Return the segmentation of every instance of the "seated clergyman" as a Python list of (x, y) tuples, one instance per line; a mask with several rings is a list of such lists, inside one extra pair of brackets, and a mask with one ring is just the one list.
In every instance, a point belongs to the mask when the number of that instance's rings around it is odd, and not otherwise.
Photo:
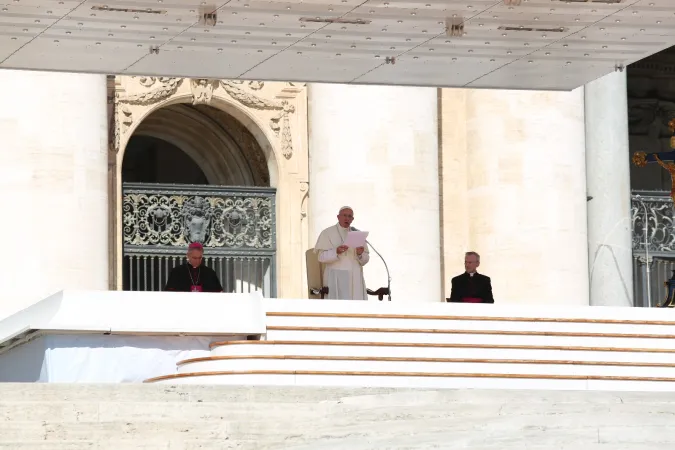
[(474, 252), (467, 252), (465, 255), (465, 273), (455, 277), (451, 281), (452, 286), (450, 298), (447, 299), (448, 302), (469, 303), (494, 303), (490, 277), (478, 273), (476, 270), (480, 264), (480, 257), (478, 253)]
[(202, 244), (195, 242), (189, 245), (187, 256), (187, 262), (174, 268), (170, 273), (165, 289), (166, 291), (189, 292), (223, 292), (222, 286), (215, 271), (208, 267), (203, 262), (203, 258), (204, 250)]

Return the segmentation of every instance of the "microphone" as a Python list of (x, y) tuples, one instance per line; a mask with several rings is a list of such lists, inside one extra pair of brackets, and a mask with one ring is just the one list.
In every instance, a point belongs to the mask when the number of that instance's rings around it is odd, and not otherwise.
[[(379, 257), (382, 261), (385, 267), (387, 273), (388, 281), (387, 291), (386, 293), (388, 297), (388, 301), (391, 301), (391, 278), (388, 266), (385, 260), (382, 256), (368, 240), (365, 241)], [(370, 291), (373, 293), (370, 295), (378, 295), (379, 299), (382, 300), (382, 295), (383, 293), (381, 288), (376, 291)], [(350, 225), (350, 231), (360, 231), (360, 230)]]

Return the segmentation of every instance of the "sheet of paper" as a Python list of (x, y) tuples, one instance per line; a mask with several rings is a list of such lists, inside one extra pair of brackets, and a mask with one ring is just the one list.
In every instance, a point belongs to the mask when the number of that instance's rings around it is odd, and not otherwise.
[(363, 231), (350, 231), (347, 236), (343, 245), (345, 245), (351, 248), (365, 247), (367, 237), (369, 234), (369, 232)]

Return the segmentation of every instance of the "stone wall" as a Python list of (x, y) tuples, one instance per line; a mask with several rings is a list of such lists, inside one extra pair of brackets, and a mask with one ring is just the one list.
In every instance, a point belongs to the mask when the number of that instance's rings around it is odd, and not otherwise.
[(427, 390), (394, 389), (240, 387), (196, 386), (0, 384), (0, 449), (99, 450), (137, 449), (152, 450), (234, 449), (245, 450), (359, 450), (456, 448), (514, 450), (617, 450), (665, 450), (675, 446), (675, 435), (670, 431), (675, 410), (675, 395), (668, 393), (623, 393), (536, 391)]

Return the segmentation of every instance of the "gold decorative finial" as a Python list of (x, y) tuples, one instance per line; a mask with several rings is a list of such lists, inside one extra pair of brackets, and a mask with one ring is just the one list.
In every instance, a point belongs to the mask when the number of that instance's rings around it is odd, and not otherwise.
[(647, 164), (646, 156), (647, 156), (645, 152), (641, 151), (640, 151), (633, 153), (632, 160), (633, 164), (637, 166), (638, 167), (645, 167)]

